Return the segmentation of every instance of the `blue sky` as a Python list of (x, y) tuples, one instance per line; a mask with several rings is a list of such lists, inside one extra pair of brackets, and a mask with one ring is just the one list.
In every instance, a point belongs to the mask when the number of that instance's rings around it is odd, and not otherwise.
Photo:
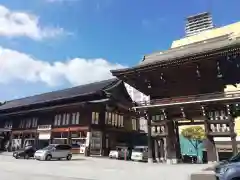
[(224, 0), (182, 0), (180, 1), (172, 0), (165, 1), (153, 0), (63, 0), (0, 0), (0, 100), (6, 100), (86, 83), (101, 80), (111, 77), (109, 70), (112, 69), (135, 65), (140, 61), (144, 54), (169, 48), (171, 42), (184, 36), (184, 21), (187, 16), (209, 10), (212, 12), (214, 24), (220, 26), (236, 22), (240, 19), (240, 14), (238, 8), (240, 5), (240, 0), (231, 0), (231, 3)]

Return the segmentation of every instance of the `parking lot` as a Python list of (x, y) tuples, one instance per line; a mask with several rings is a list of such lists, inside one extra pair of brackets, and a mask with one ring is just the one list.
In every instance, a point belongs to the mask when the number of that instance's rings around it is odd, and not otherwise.
[(200, 170), (207, 167), (207, 165), (186, 164), (184, 165), (176, 165), (154, 164), (142, 163), (127, 161), (113, 160), (101, 158), (87, 158), (83, 156), (74, 156), (72, 161), (42, 161), (32, 160), (15, 159), (8, 155), (0, 155), (0, 170), (1, 180), (11, 180), (15, 179), (20, 180), (53, 180), (57, 179), (62, 180), (77, 180), (75, 179), (84, 180), (125, 180), (129, 179), (146, 180), (144, 179), (153, 180), (173, 180), (171, 179), (185, 180), (189, 179), (189, 175), (193, 172), (201, 171)]

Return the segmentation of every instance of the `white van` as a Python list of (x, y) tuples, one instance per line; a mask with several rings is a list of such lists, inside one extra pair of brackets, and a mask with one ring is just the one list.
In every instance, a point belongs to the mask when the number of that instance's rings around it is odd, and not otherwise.
[(148, 147), (146, 146), (135, 146), (132, 151), (131, 160), (136, 161), (138, 161), (147, 162), (148, 158)]

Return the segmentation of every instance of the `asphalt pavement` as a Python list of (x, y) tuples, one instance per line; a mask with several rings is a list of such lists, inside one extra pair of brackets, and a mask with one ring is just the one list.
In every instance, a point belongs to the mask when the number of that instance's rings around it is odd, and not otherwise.
[(171, 180), (175, 179), (182, 180), (189, 180), (190, 174), (194, 172), (197, 172), (207, 167), (209, 165), (185, 164), (177, 165), (155, 164), (142, 163), (127, 161), (104, 159), (106, 158), (95, 158), (80, 156), (74, 156), (73, 161), (39, 161), (31, 159), (30, 160), (18, 159), (13, 159), (10, 155), (2, 154), (0, 157), (0, 180), (10, 180), (14, 179), (21, 180), (85, 180), (125, 180), (129, 179), (134, 180)]

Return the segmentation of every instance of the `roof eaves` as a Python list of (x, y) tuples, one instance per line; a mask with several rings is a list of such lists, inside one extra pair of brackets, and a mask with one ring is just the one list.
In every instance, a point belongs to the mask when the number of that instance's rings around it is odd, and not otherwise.
[(144, 61), (147, 62), (143, 64), (139, 64), (138, 66), (122, 69), (115, 70), (111, 70), (111, 72), (114, 76), (115, 75), (121, 74), (127, 72), (131, 73), (135, 71), (147, 68), (152, 68), (150, 66), (158, 67), (159, 66), (165, 65), (174, 61), (178, 59), (181, 59), (189, 57), (196, 56), (203, 54), (212, 52), (213, 51), (221, 51), (221, 50), (229, 48), (235, 45), (240, 44), (240, 38), (235, 40), (230, 40), (233, 41), (229, 44), (225, 46), (214, 49), (212, 49), (205, 51), (197, 53), (192, 53), (194, 54), (187, 55), (180, 57), (175, 57), (171, 59), (168, 59), (160, 61), (154, 61), (150, 62)]
[(1, 106), (0, 107), (0, 111), (1, 111), (9, 109), (22, 108), (26, 107), (31, 106), (42, 104), (50, 103), (51, 102), (55, 102), (63, 100), (67, 100), (79, 97), (90, 95), (97, 93), (98, 92), (89, 92), (91, 93), (86, 93), (78, 95), (71, 96), (69, 97), (57, 98), (53, 100), (40, 101), (36, 103), (30, 103), (25, 105), (12, 107), (7, 107), (5, 108), (3, 107), (8, 105), (7, 103)]

